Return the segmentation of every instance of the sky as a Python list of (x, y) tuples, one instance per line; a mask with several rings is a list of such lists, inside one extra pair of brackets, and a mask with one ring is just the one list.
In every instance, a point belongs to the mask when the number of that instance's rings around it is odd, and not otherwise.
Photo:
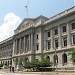
[(0, 0), (0, 42), (14, 35), (14, 30), (17, 28), (24, 18), (27, 18), (27, 14), (25, 6), (28, 4), (28, 16), (30, 18), (34, 18), (40, 15), (41, 15), (45, 16), (49, 18), (61, 12), (74, 6), (75, 4), (75, 0), (29, 0), (29, 3), (28, 2), (28, 0)]

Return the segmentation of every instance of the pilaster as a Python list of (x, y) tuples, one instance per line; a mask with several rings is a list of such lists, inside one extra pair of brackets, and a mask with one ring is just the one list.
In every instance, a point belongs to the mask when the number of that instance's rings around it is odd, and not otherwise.
[(26, 41), (26, 37), (24, 35), (24, 54), (26, 49), (25, 47)]
[(54, 46), (53, 41), (54, 43), (53, 38), (53, 30), (51, 28), (51, 49), (52, 51)]
[(70, 26), (67, 22), (67, 46), (70, 47), (71, 45), (71, 35), (70, 30)]
[(62, 47), (62, 41), (61, 32), (61, 28), (62, 27), (58, 26), (58, 30), (59, 40), (59, 47), (57, 48), (61, 49)]

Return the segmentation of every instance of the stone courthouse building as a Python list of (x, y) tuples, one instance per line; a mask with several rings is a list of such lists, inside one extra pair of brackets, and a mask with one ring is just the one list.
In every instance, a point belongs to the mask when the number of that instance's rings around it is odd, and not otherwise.
[(55, 49), (57, 54), (56, 56), (57, 58), (57, 67), (59, 68), (70, 67), (74, 67), (73, 63), (72, 62), (71, 57), (68, 55), (71, 49), (74, 48), (75, 48), (75, 7), (73, 7), (60, 13), (50, 18), (48, 18), (44, 16), (42, 16), (42, 15), (35, 18), (25, 18), (22, 22), (14, 32), (14, 35), (13, 36), (8, 38), (1, 42), (0, 43), (0, 63), (3, 63), (8, 65), (9, 67), (12, 62), (12, 67), (13, 65), (16, 69), (17, 62), (19, 62), (20, 57), (23, 55), (27, 56), (30, 62), (31, 61), (35, 60), (40, 61), (41, 59), (41, 54), (44, 53), (46, 57), (50, 59), (53, 63), (52, 67), (55, 67)]

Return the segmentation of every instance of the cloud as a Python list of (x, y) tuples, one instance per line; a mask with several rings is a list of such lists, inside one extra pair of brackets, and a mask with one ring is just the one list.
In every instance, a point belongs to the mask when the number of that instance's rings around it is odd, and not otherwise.
[(2, 41), (10, 37), (14, 34), (14, 30), (18, 27), (22, 20), (21, 21), (20, 17), (17, 16), (13, 13), (11, 12), (7, 14), (4, 18), (4, 22), (1, 26), (0, 24), (0, 41)]

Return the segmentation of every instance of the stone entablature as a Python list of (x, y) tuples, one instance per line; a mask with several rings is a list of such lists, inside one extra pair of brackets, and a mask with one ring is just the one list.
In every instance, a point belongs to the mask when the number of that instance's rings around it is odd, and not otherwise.
[(43, 24), (46, 24), (51, 23), (53, 21), (63, 17), (63, 16), (67, 16), (68, 14), (75, 13), (75, 7), (73, 7), (71, 8), (66, 10), (52, 17)]

